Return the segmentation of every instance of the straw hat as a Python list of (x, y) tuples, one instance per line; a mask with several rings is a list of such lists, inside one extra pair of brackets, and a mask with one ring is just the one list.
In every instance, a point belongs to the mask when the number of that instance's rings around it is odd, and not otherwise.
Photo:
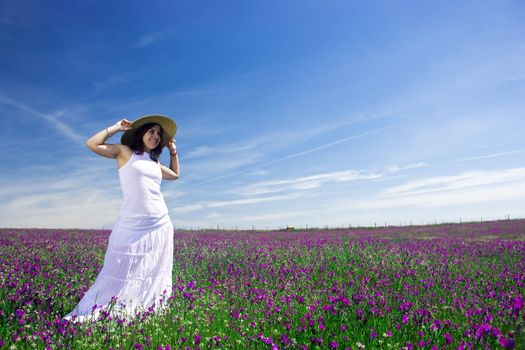
[(155, 123), (159, 125), (162, 129), (162, 138), (161, 143), (162, 147), (166, 146), (167, 142), (172, 139), (175, 135), (177, 128), (175, 121), (169, 117), (162, 115), (148, 115), (141, 117), (132, 122), (131, 129), (125, 131), (121, 138), (121, 144), (131, 147), (135, 133), (140, 127), (146, 124), (151, 123)]

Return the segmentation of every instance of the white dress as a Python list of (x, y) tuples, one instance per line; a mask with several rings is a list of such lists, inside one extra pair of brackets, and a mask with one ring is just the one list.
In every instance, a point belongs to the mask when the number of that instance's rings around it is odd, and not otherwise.
[(74, 319), (81, 322), (97, 318), (100, 312), (114, 300), (113, 310), (126, 315), (134, 315), (137, 310), (144, 310), (153, 305), (156, 310), (162, 307), (161, 299), (165, 301), (172, 295), (173, 240), (174, 230), (160, 188), (162, 176), (159, 164), (151, 160), (147, 152), (140, 155), (133, 153), (129, 161), (119, 169), (119, 179), (124, 198), (117, 221), (110, 235), (103, 266), (94, 283), (77, 305), (64, 319), (71, 320), (74, 314), (78, 316)]

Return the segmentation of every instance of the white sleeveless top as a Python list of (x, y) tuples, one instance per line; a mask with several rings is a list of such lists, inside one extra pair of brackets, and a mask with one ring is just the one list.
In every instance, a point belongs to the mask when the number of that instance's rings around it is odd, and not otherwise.
[(122, 217), (160, 217), (165, 216), (168, 212), (163, 196), (160, 190), (160, 186), (162, 178), (162, 174), (159, 163), (151, 160), (149, 154), (144, 152), (141, 156), (133, 152), (129, 161), (119, 169), (119, 176), (121, 188), (124, 197), (119, 216)]

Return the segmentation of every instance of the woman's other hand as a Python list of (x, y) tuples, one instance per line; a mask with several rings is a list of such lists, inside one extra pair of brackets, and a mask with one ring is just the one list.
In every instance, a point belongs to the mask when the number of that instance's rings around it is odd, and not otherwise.
[(175, 139), (171, 139), (173, 140), (168, 140), (168, 141), (166, 145), (171, 155), (176, 155), (177, 153), (176, 147), (176, 143)]

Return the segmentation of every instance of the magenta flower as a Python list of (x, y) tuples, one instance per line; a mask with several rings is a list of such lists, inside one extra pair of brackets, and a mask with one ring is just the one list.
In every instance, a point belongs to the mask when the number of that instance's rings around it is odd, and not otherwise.
[(524, 301), (522, 296), (521, 295), (519, 296), (513, 300), (513, 310), (517, 311), (521, 311), (523, 309), (524, 305)]
[(504, 347), (506, 349), (514, 349), (515, 345), (515, 343), (514, 339), (510, 338), (508, 338), (500, 337), (499, 340), (500, 345)]
[(449, 333), (444, 333), (444, 337), (446, 344), (451, 344), (453, 341), (453, 339)]

